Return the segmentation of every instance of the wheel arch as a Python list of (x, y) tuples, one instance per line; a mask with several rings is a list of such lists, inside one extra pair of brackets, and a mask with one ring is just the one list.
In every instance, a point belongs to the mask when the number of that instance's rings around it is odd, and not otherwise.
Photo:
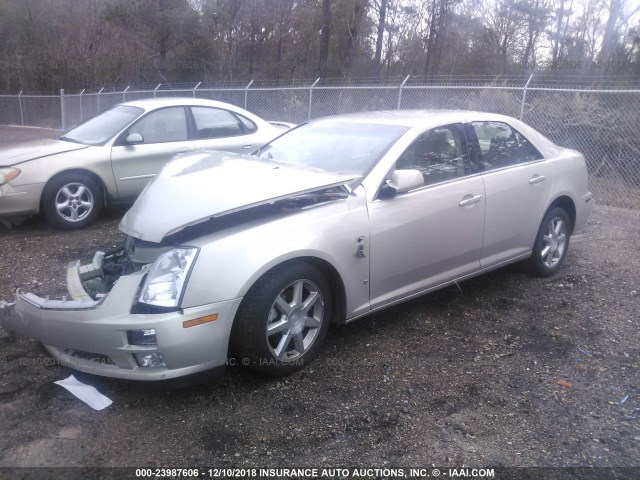
[(544, 215), (551, 209), (555, 207), (559, 207), (566, 211), (569, 217), (571, 223), (570, 227), (571, 227), (570, 235), (572, 233), (576, 222), (576, 208), (575, 203), (570, 196), (566, 195), (561, 195), (553, 200), (547, 209)]
[(277, 268), (298, 263), (305, 263), (318, 269), (325, 277), (330, 287), (333, 301), (332, 323), (343, 323), (346, 316), (346, 290), (343, 279), (336, 268), (328, 261), (319, 257), (310, 255), (305, 255), (283, 260), (272, 265), (255, 279), (247, 290), (247, 293), (255, 285), (259, 283), (264, 277)]

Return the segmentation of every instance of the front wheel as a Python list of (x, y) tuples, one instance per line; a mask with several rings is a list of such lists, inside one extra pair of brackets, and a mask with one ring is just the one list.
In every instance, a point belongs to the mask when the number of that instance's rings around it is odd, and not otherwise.
[(97, 181), (87, 174), (79, 173), (65, 173), (51, 181), (47, 186), (43, 196), (43, 211), (49, 222), (56, 227), (67, 229), (78, 229), (86, 227), (96, 219), (102, 207), (103, 199), (102, 191)]
[(530, 272), (539, 276), (550, 276), (557, 272), (566, 258), (571, 231), (571, 225), (569, 217), (565, 210), (559, 207), (554, 207), (545, 214), (538, 232), (534, 246), (532, 256), (528, 259), (526, 264)]
[(284, 376), (300, 369), (317, 355), (325, 339), (329, 327), (332, 304), (329, 286), (323, 274), (313, 266), (303, 263), (283, 265), (274, 269), (259, 280), (248, 292), (241, 304), (233, 326), (231, 340), (233, 351), (242, 358), (242, 363), (259, 372), (273, 376)]

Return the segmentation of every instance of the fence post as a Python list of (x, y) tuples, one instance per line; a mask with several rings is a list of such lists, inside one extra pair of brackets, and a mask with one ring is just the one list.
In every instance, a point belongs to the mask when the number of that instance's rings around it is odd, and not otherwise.
[(192, 93), (193, 98), (195, 98), (196, 94), (197, 87), (198, 88), (201, 84), (201, 82), (197, 82), (199, 83), (193, 88)]
[(410, 77), (410, 75), (407, 75), (404, 80), (399, 87), (399, 91), (397, 109), (399, 110), (401, 107), (402, 95), (403, 87), (406, 83)]
[(83, 120), (83, 116), (82, 97), (83, 92), (84, 94), (85, 89), (82, 89), (82, 90), (79, 95), (79, 102), (80, 118), (80, 122), (84, 121)]
[(97, 95), (97, 110), (99, 114), (101, 112), (100, 99), (100, 95), (104, 88), (103, 86), (98, 92)]
[(533, 77), (533, 74), (531, 74), (525, 85), (523, 89), (523, 94), (522, 98), (521, 105), (519, 120), (521, 120), (522, 122), (523, 116), (525, 103), (526, 99), (527, 89)]
[(313, 89), (320, 79), (320, 77), (316, 79), (316, 81), (310, 86), (309, 97), (308, 117), (308, 120), (311, 120), (312, 100), (313, 96)]
[(254, 81), (253, 78), (247, 85), (244, 90), (244, 109), (247, 110), (248, 100), (248, 90)]
[(126, 93), (130, 87), (131, 86), (127, 86), (125, 90), (122, 92), (123, 102), (127, 101), (126, 100)]
[(66, 131), (65, 108), (64, 89), (60, 89), (61, 109), (61, 127), (62, 131)]
[(19, 93), (18, 97), (20, 114), (21, 120), (21, 125), (24, 126), (24, 122), (23, 109), (21, 97), (23, 92), (22, 89)]
[(156, 93), (157, 89), (162, 85), (160, 84), (158, 84), (156, 88), (153, 91), (153, 97), (156, 98)]

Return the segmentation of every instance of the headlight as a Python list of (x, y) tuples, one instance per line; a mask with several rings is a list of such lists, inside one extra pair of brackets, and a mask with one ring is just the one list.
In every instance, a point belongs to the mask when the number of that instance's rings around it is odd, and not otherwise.
[(154, 263), (147, 275), (142, 288), (138, 301), (144, 304), (165, 307), (177, 307), (180, 301), (187, 277), (197, 254), (197, 248), (178, 248), (162, 254)]
[(21, 172), (19, 169), (15, 168), (1, 168), (0, 171), (0, 186), (1, 186), (16, 178)]

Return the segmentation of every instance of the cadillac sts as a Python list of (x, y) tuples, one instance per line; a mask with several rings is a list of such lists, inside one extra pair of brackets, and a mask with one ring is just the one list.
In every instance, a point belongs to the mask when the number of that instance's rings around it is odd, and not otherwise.
[(40, 340), (54, 357), (71, 368), (99, 375), (140, 380), (170, 379), (223, 368), (231, 354), (253, 369), (269, 375), (286, 375), (302, 367), (317, 355), (332, 322), (350, 322), (386, 307), (518, 261), (536, 275), (552, 275), (560, 269), (567, 256), (571, 235), (585, 224), (592, 204), (584, 158), (579, 152), (559, 146), (517, 119), (493, 114), (459, 111), (395, 111), (353, 114), (319, 119), (293, 129), (249, 155), (199, 151), (168, 163), (144, 191), (119, 224), (127, 239), (116, 251), (97, 252), (90, 264), (70, 263), (66, 271), (69, 298), (50, 299), (19, 291), (5, 327)]

